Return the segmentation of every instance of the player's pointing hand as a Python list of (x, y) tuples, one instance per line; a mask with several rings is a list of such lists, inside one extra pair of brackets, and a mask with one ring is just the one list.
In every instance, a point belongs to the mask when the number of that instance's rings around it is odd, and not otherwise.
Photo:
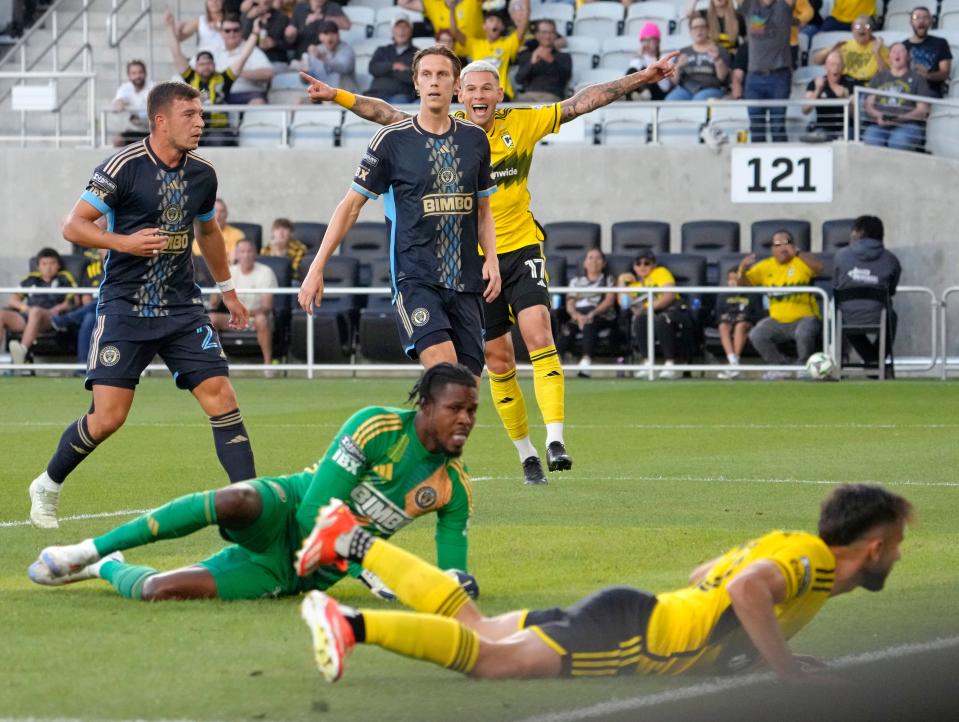
[(311, 102), (315, 104), (324, 101), (333, 101), (337, 90), (317, 79), (305, 72), (300, 72), (299, 74), (302, 80), (309, 84), (306, 90)]
[(158, 228), (146, 228), (126, 236), (120, 236), (121, 241), (117, 250), (129, 254), (147, 257), (159, 255), (166, 244), (169, 237), (161, 233)]
[(313, 314), (314, 306), (318, 308), (321, 304), (324, 287), (322, 270), (318, 270), (314, 267), (311, 267), (300, 287), (298, 295), (298, 301), (302, 309), (308, 314)]
[(647, 83), (653, 83), (668, 78), (673, 78), (676, 72), (675, 60), (679, 55), (679, 51), (673, 51), (665, 54), (642, 71), (645, 75)]

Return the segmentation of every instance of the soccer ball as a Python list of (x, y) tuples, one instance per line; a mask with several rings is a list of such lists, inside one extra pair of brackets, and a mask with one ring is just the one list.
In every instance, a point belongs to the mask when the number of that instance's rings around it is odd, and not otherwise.
[(831, 358), (826, 354), (822, 352), (813, 353), (808, 359), (805, 368), (811, 378), (821, 380), (830, 377), (835, 367)]

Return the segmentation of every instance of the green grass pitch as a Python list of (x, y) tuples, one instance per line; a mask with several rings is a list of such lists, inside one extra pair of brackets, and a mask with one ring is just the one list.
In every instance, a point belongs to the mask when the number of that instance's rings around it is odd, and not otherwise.
[[(830, 601), (817, 619), (793, 641), (796, 651), (828, 657), (959, 635), (956, 592), (959, 587), (959, 443), (959, 385), (932, 381), (774, 384), (571, 379), (567, 385), (567, 441), (576, 466), (541, 489), (523, 486), (514, 450), (493, 411), (484, 382), (478, 423), (464, 456), (474, 478), (475, 512), (470, 531), (471, 567), (482, 587), (481, 605), (489, 612), (568, 603), (606, 584), (628, 584), (654, 591), (678, 587), (697, 563), (772, 527), (814, 530), (820, 500), (837, 481), (878, 481), (907, 496), (918, 507), (918, 523), (908, 530), (902, 559), (880, 595), (859, 591)], [(511, 720), (682, 687), (692, 680), (625, 677), (609, 680), (482, 683), (372, 648), (355, 649), (340, 683), (326, 686), (312, 666), (308, 634), (298, 617), (296, 599), (146, 604), (121, 599), (102, 581), (49, 590), (30, 584), (24, 571), (43, 546), (95, 536), (129, 516), (67, 520), (52, 534), (17, 523), (27, 518), (27, 484), (45, 465), (64, 426), (85, 410), (89, 397), (76, 380), (33, 378), (0, 378), (0, 434), (4, 461), (0, 480), (0, 717), (9, 719), (182, 720)], [(128, 423), (69, 478), (60, 505), (64, 516), (151, 508), (180, 494), (224, 484), (207, 423), (193, 399), (162, 378), (142, 382)], [(239, 380), (235, 382), (261, 474), (297, 471), (319, 458), (339, 424), (362, 404), (401, 404), (412, 380)], [(129, 551), (127, 559), (165, 570), (201, 559), (222, 545), (214, 528), (190, 537)], [(432, 560), (432, 521), (427, 518), (398, 533), (394, 541)], [(345, 580), (334, 593), (349, 605), (383, 606), (353, 580)], [(537, 446), (544, 440), (529, 380), (525, 388)]]

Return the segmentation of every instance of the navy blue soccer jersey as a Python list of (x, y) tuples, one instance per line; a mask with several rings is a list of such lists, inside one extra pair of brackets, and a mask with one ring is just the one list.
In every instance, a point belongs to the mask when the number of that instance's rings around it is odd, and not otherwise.
[(373, 200), (384, 193), (385, 212), (391, 239), (390, 255), (393, 287), (407, 279), (461, 292), (482, 292), (485, 287), (482, 277), (482, 259), (478, 251), (478, 225), (477, 198), (490, 196), (497, 189), (491, 178), (490, 147), (485, 132), (474, 124), (452, 117), (449, 130), (441, 136), (429, 133), (412, 117), (381, 129), (372, 140), (357, 170), (351, 188)]
[(195, 280), (191, 248), (194, 236), (194, 221), (207, 221), (213, 218), (217, 187), (216, 174), (211, 164), (193, 152), (187, 152), (177, 168), (169, 168), (158, 158), (145, 139), (123, 149), (96, 168), (81, 198), (107, 217), (109, 230), (124, 235), (132, 234), (142, 229), (156, 227), (169, 238), (158, 257), (143, 257), (110, 250), (105, 263), (104, 280), (100, 288), (98, 312), (140, 317), (176, 316), (203, 310), (202, 298)]

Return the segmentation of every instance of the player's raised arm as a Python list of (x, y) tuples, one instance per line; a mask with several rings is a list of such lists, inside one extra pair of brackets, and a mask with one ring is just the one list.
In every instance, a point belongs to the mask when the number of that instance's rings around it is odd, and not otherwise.
[(229, 326), (234, 329), (243, 329), (247, 327), (249, 320), (249, 311), (240, 301), (236, 293), (229, 266), (222, 232), (215, 218), (196, 222), (196, 238), (202, 255), (217, 284), (224, 304), (230, 312)]
[(729, 582), (726, 589), (737, 617), (753, 644), (772, 669), (781, 676), (787, 678), (799, 678), (805, 674), (799, 662), (792, 654), (781, 631), (774, 612), (774, 605), (785, 600), (787, 593), (787, 581), (774, 562), (763, 559), (750, 565)]
[(675, 70), (673, 60), (679, 55), (677, 50), (664, 55), (654, 63), (642, 70), (612, 81), (591, 85), (581, 90), (568, 99), (561, 102), (561, 122), (564, 123), (605, 106), (645, 85), (655, 83), (674, 76)]
[(361, 209), (368, 199), (366, 196), (351, 188), (335, 210), (325, 233), (319, 249), (301, 285), (298, 297), (299, 304), (305, 312), (312, 314), (314, 306), (319, 307), (323, 293), (323, 275), (326, 263), (340, 245), (348, 232), (356, 222)]
[(141, 256), (157, 255), (164, 246), (168, 239), (159, 232), (159, 228), (150, 228), (142, 229), (131, 235), (123, 235), (110, 232), (95, 223), (103, 215), (101, 211), (82, 198), (75, 205), (68, 216), (63, 228), (63, 235), (66, 240), (85, 247), (110, 249), (125, 253)]
[(394, 107), (385, 101), (375, 98), (354, 94), (346, 90), (334, 88), (304, 72), (300, 72), (300, 77), (309, 84), (306, 91), (312, 103), (316, 104), (325, 101), (332, 101), (362, 118), (383, 125), (389, 125), (412, 116)]

